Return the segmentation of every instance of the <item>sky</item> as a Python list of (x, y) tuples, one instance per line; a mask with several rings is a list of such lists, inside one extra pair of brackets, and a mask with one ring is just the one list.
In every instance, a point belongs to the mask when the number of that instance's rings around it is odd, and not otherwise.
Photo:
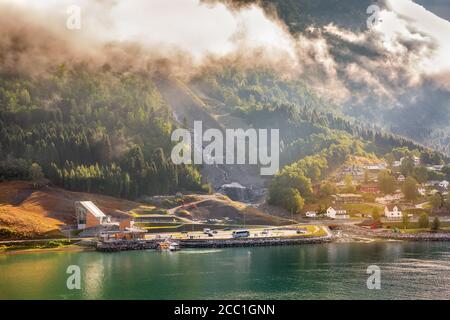
[(59, 27), (64, 26), (64, 19), (68, 16), (66, 11), (69, 6), (75, 4), (81, 7), (82, 35), (100, 41), (136, 42), (146, 47), (177, 47), (186, 51), (199, 58), (210, 53), (224, 55), (231, 52), (243, 44), (253, 47), (262, 47), (290, 52), (291, 48), (291, 40), (284, 30), (276, 23), (266, 17), (262, 9), (255, 6), (235, 12), (230, 10), (223, 4), (212, 5), (202, 4), (197, 0), (128, 0), (124, 1), (106, 0), (41, 0), (37, 1), (27, 0), (0, 0), (0, 3), (8, 3), (39, 15), (35, 18)]
[(416, 3), (421, 5), (425, 7), (428, 10), (432, 12), (436, 15), (449, 21), (450, 21), (450, 1), (448, 0), (415, 0)]
[[(205, 4), (197, 0), (35, 0), (0, 0), (0, 5), (16, 8), (16, 13), (29, 22), (50, 29), (75, 47), (83, 42), (92, 43), (91, 47), (111, 42), (120, 43), (136, 43), (148, 50), (164, 54), (179, 50), (192, 57), (192, 61), (199, 64), (211, 55), (221, 57), (233, 55), (264, 56), (267, 60), (281, 61), (292, 69), (301, 70), (311, 58), (334, 77), (336, 63), (330, 53), (330, 46), (323, 37), (313, 40), (304, 37), (291, 35), (282, 23), (266, 16), (263, 10), (255, 5), (239, 10), (231, 10), (221, 3)], [(419, 74), (434, 75), (450, 72), (450, 22), (438, 16), (410, 0), (386, 0), (389, 10), (385, 10), (380, 13), (380, 21), (373, 30), (353, 34), (344, 30), (329, 28), (337, 33), (346, 34), (349, 40), (357, 42), (362, 38), (377, 41), (381, 40), (381, 46), (394, 60), (399, 56), (405, 58), (400, 62), (410, 65), (411, 70)], [(67, 8), (74, 3), (81, 8), (81, 30), (66, 30)], [(430, 7), (443, 6), (450, 0), (426, 0)], [(379, 34), (379, 39), (370, 38), (370, 31)]]

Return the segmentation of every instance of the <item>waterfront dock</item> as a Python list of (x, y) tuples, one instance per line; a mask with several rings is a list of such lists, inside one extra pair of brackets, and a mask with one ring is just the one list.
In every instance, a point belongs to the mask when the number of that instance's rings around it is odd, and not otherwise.
[[(335, 239), (330, 235), (320, 237), (290, 237), (280, 238), (282, 237), (271, 238), (267, 237), (263, 238), (252, 238), (230, 239), (197, 239), (193, 240), (191, 239), (177, 240), (181, 248), (215, 248), (238, 247), (276, 246), (283, 245), (291, 245), (314, 244), (331, 242)], [(131, 241), (120, 240), (116, 241), (110, 241), (106, 242), (102, 241), (97, 242), (96, 251), (111, 252), (133, 250), (141, 250), (156, 249), (158, 241), (154, 240), (135, 240)]]

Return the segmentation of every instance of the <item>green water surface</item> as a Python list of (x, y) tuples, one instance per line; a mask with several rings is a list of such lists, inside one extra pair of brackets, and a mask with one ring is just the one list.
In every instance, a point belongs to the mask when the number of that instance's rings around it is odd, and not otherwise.
[[(114, 253), (84, 252), (58, 252), (0, 255), (0, 299), (439, 299), (450, 299), (450, 243), (399, 243), (337, 244), (271, 247), (183, 250), (179, 252), (133, 251)], [(381, 290), (367, 290), (367, 268), (370, 264), (381, 267)], [(78, 265), (81, 271), (81, 289), (68, 290), (66, 281), (69, 276), (66, 271), (70, 265)]]

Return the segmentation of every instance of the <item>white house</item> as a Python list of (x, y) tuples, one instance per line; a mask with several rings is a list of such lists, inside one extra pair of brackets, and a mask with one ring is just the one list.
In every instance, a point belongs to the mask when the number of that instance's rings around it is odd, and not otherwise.
[(445, 180), (444, 180), (439, 183), (439, 187), (441, 187), (445, 189), (448, 189), (449, 183), (449, 181)]
[(349, 217), (349, 216), (346, 211), (347, 210), (337, 208), (337, 209), (332, 208), (334, 207), (329, 207), (326, 212), (326, 216), (333, 219), (348, 219)]
[(405, 176), (403, 175), (399, 175), (397, 179), (399, 182), (404, 182), (405, 180)]
[(434, 187), (439, 185), (440, 181), (434, 180), (430, 180), (428, 181), (423, 185), (427, 186)]
[(430, 171), (435, 171), (433, 172), (441, 171), (444, 166), (442, 165), (433, 165), (425, 167)]
[(426, 194), (426, 189), (421, 187), (422, 188), (418, 188), (418, 192), (421, 196), (425, 196)]
[[(420, 164), (420, 158), (416, 156), (412, 156), (414, 157), (411, 157), (412, 162), (413, 160), (414, 166), (419, 166)], [(400, 160), (400, 165), (406, 158), (406, 157), (402, 157)]]
[(388, 204), (392, 202), (401, 200), (404, 196), (402, 193), (397, 193), (393, 195), (389, 195), (389, 194), (383, 197), (377, 197), (375, 200), (375, 202), (382, 204)]
[(402, 212), (400, 208), (396, 205), (390, 206), (389, 205), (385, 207), (384, 213), (386, 218), (391, 219), (401, 219), (402, 217)]
[(317, 212), (315, 211), (309, 211), (305, 213), (306, 217), (310, 218), (314, 218), (317, 217)]
[(401, 162), (399, 161), (394, 161), (392, 165), (392, 167), (400, 167), (401, 166)]
[(375, 170), (373, 171), (381, 170), (385, 170), (387, 168), (387, 164), (385, 162), (381, 162), (381, 163), (367, 165), (366, 164), (365, 169), (370, 170)]

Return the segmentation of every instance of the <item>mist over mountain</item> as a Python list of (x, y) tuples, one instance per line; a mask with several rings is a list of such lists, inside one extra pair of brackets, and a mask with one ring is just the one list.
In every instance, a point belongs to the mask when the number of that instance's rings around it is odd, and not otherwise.
[[(342, 113), (383, 127), (394, 132), (411, 138), (445, 152), (450, 152), (450, 125), (449, 111), (450, 67), (448, 63), (450, 22), (427, 10), (428, 7), (443, 13), (448, 12), (450, 5), (447, 1), (415, 2), (409, 0), (391, 1), (355, 1), (351, 0), (337, 1), (328, 0), (316, 1), (289, 1), (263, 0), (262, 5), (269, 13), (276, 14), (288, 27), (294, 37), (322, 42), (322, 56), (326, 56), (328, 69), (325, 70), (326, 77), (321, 78), (321, 82), (334, 82), (321, 94), (327, 95), (339, 103)], [(379, 20), (371, 30), (366, 23), (370, 16), (366, 10), (372, 3), (380, 7)], [(317, 60), (317, 64), (310, 66), (302, 76), (312, 83), (324, 64), (324, 58)], [(229, 2), (235, 6), (244, 7), (253, 1), (237, 0)], [(316, 49), (311, 52), (317, 56), (320, 51)], [(427, 6), (422, 8), (421, 3)]]
[[(210, 171), (194, 166), (175, 167), (168, 158), (172, 145), (170, 134), (175, 127), (192, 127), (193, 121), (200, 118), (212, 128), (278, 128), (281, 132), (283, 165), (317, 154), (328, 160), (327, 171), (335, 168), (350, 154), (383, 156), (394, 148), (404, 147), (426, 153), (424, 145), (449, 154), (450, 118), (449, 45), (450, 23), (409, 0), (379, 1), (377, 15), (366, 11), (373, 2), (352, 0), (281, 1), (213, 0), (91, 1), (49, 0), (40, 2), (0, 0), (0, 122), (2, 133), (0, 144), (1, 157), (9, 167), (26, 176), (24, 159), (41, 164), (45, 174), (64, 187), (76, 190), (90, 190), (93, 178), (98, 191), (125, 197), (173, 192), (184, 189), (205, 190), (204, 182), (213, 182), (215, 187), (234, 181), (262, 186), (265, 182), (253, 174), (251, 169), (217, 167)], [(67, 19), (73, 13), (66, 10), (76, 4), (80, 10), (80, 29), (67, 28)], [(433, 162), (439, 163), (442, 157), (438, 155)], [(368, 19), (374, 24), (368, 28)]]

